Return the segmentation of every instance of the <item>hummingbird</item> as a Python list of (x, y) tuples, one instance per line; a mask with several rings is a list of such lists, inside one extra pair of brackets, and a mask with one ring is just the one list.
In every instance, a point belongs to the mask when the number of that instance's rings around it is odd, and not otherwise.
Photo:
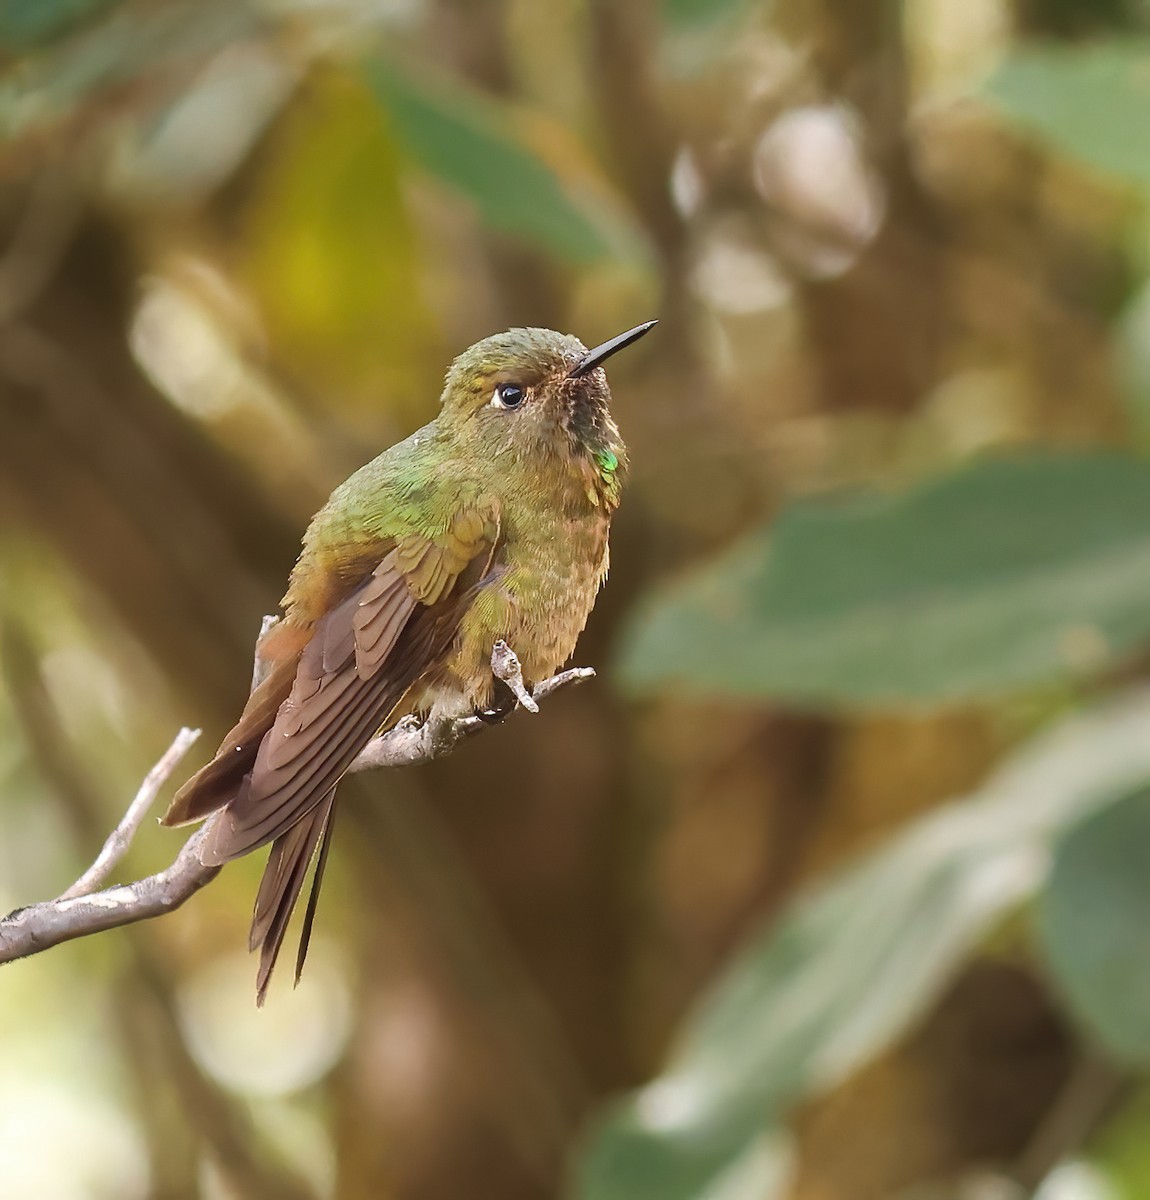
[(198, 849), (201, 862), (212, 867), (273, 844), (255, 902), (249, 945), (260, 952), (256, 1001), (261, 1006), (293, 912), (314, 858), (315, 867), (297, 955), (296, 982), (302, 973), (330, 842), (337, 785), (368, 741), (408, 714), (448, 718), (490, 711), (497, 700), (492, 647), (501, 640), (516, 652), (528, 688), (554, 674), (570, 657), (609, 569), (608, 535), (629, 460), (613, 415), (603, 362), (653, 328), (651, 320), (589, 350), (578, 338), (542, 328), (515, 328), (480, 341), (459, 355), (448, 370), (436, 418), (352, 474), (310, 521), (282, 603), (283, 615), (256, 647), (259, 683), (213, 759), (179, 789), (162, 821), (172, 827), (217, 814)]

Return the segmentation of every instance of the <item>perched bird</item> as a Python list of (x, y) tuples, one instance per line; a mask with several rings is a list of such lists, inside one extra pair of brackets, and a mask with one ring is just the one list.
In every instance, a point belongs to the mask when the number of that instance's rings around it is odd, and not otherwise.
[(602, 362), (650, 331), (652, 320), (589, 351), (578, 339), (546, 329), (516, 329), (484, 339), (459, 355), (448, 371), (437, 418), (350, 476), (310, 522), (283, 603), (284, 615), (257, 646), (261, 681), (214, 758), (180, 789), (163, 821), (176, 826), (222, 810), (205, 837), (199, 856), (206, 865), (219, 865), (272, 841), (273, 847), (257, 896), (249, 945), (261, 950), (256, 999), (261, 1003), (312, 858), (319, 851), (297, 959), (297, 982), (303, 965), (329, 843), (336, 785), (371, 738), (409, 712), (452, 716), (490, 709), (496, 696), (491, 650), (502, 639), (517, 653), (528, 687), (552, 675), (571, 655), (608, 570), (608, 533), (628, 459), (609, 407), (610, 394)]

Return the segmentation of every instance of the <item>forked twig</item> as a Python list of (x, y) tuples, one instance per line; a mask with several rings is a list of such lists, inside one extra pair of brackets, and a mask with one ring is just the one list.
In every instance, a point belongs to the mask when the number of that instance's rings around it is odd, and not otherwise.
[(126, 853), (158, 794), (184, 756), (201, 734), (201, 730), (183, 727), (167, 750), (148, 773), (124, 816), (106, 840), (98, 856), (91, 865), (58, 899), (65, 900), (90, 895), (105, 881)]
[[(58, 898), (19, 909), (0, 920), (0, 964), (35, 954), (65, 941), (158, 916), (175, 909), (218, 874), (219, 867), (204, 866), (197, 851), (216, 817), (210, 817), (187, 841), (172, 864), (163, 871), (131, 883), (97, 890), (122, 858), (160, 790), (200, 732), (184, 728), (149, 773), (133, 801), (90, 868)], [(383, 767), (408, 766), (445, 756), (461, 742), (491, 725), (490, 716), (471, 715), (457, 718), (431, 718), (421, 723), (408, 717), (369, 743), (349, 768), (351, 773)], [(592, 668), (577, 668), (561, 672), (527, 692), (515, 653), (502, 642), (493, 649), (493, 671), (515, 691), (516, 676), (523, 694), (516, 693), (522, 707), (537, 713), (538, 703), (564, 687), (588, 680), (596, 674)]]

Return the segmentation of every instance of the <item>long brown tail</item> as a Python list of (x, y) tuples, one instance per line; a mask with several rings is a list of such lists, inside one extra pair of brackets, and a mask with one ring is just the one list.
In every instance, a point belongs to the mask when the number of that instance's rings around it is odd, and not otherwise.
[(419, 604), (392, 550), (363, 582), (312, 626), (292, 625), (289, 617), (260, 641), (260, 659), (274, 664), (213, 760), (179, 791), (164, 821), (172, 825), (219, 813), (198, 849), (202, 863), (222, 864), (271, 841), (273, 847), (257, 898), (250, 943), (261, 951), (256, 997), (261, 1003), (310, 864), (318, 848), (319, 857), (304, 924), (296, 977), (307, 949), (326, 858), (336, 786), (369, 739), (384, 725), (418, 681), (433, 676), (450, 650), (468, 606), (493, 577), (488, 554), (478, 561), (484, 575), (473, 583), (460, 574), (450, 593), (433, 604)]
[[(249, 947), (261, 950), (257, 982), (257, 1003), (262, 1005), (288, 926), (317, 846), (322, 843), (306, 912), (297, 961), (296, 982), (306, 956), (328, 849), (334, 798), (333, 788), (307, 817), (274, 841), (256, 900)], [(167, 825), (181, 825), (204, 818), (232, 803), (248, 781), (260, 748), (292, 686), (298, 661), (298, 652), (275, 663), (265, 680), (253, 691), (237, 724), (227, 735), (213, 759), (180, 788), (162, 822)]]
[(274, 841), (255, 902), (249, 948), (261, 951), (257, 980), (257, 1005), (263, 1005), (271, 975), (279, 955), (291, 916), (318, 845), (319, 849), (297, 955), (295, 982), (299, 982), (308, 948), (329, 848), (334, 813), (335, 791), (334, 787), (306, 817)]

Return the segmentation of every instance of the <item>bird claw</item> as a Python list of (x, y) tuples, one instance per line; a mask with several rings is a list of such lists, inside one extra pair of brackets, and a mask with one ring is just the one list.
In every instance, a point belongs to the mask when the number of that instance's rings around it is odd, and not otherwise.
[(492, 670), (495, 677), (506, 684), (520, 705), (529, 712), (538, 713), (540, 708), (525, 684), (519, 659), (507, 642), (501, 639), (494, 644), (491, 659)]
[(507, 707), (476, 710), (474, 714), (477, 719), (488, 725), (494, 725), (501, 724), (510, 714), (514, 708), (514, 704)]

